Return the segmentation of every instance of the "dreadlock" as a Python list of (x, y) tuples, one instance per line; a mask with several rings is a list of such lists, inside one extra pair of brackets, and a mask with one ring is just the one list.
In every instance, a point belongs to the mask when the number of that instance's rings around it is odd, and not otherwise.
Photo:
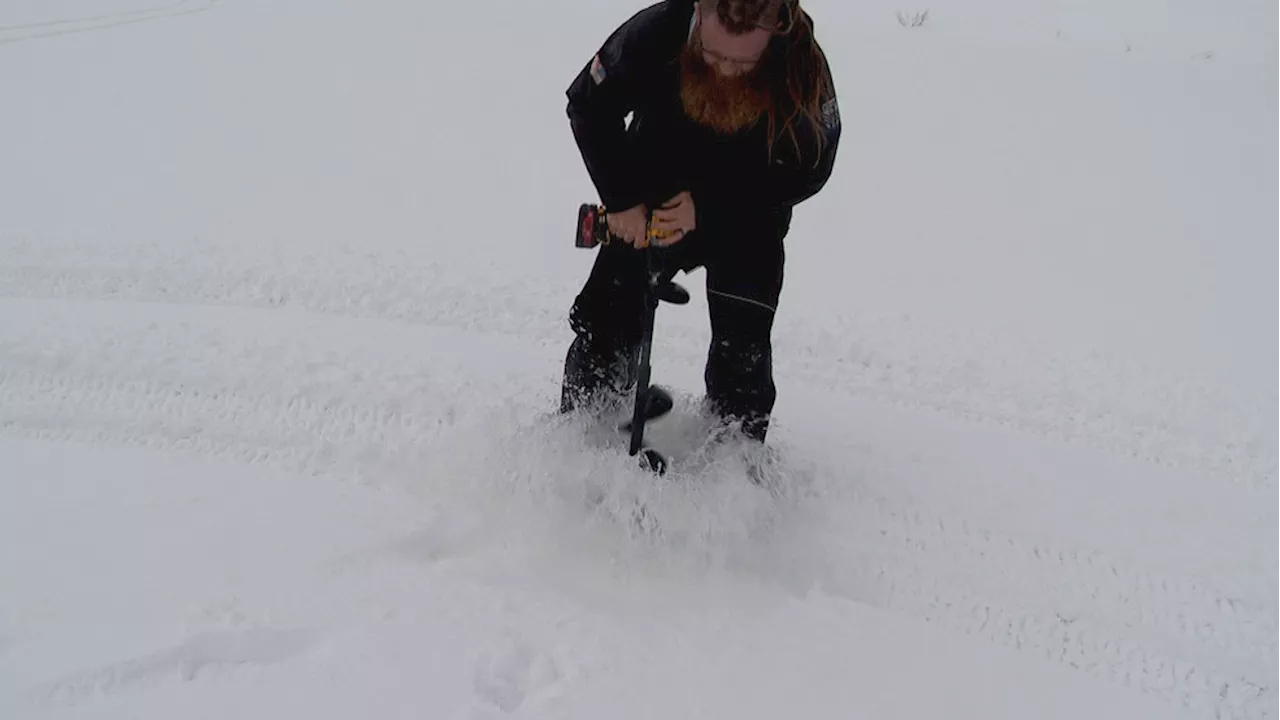
[(819, 156), (825, 145), (825, 134), (820, 131), (823, 126), (823, 104), (834, 95), (834, 87), (825, 55), (815, 39), (812, 18), (800, 6), (800, 0), (703, 0), (708, 9), (715, 12), (719, 20), (731, 33), (744, 33), (759, 28), (770, 29), (775, 35), (761, 69), (771, 75), (778, 91), (768, 114), (770, 154), (781, 129), (791, 140), (798, 154), (803, 154), (796, 128), (798, 119), (803, 117), (814, 130), (815, 158)]

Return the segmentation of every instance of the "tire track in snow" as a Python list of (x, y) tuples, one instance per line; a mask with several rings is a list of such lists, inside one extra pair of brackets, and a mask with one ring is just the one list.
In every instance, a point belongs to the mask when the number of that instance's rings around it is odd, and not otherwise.
[(367, 267), (364, 274), (335, 272), (303, 265), (291, 272), (267, 270), (255, 267), (234, 268), (215, 265), (211, 267), (101, 268), (0, 267), (0, 297), (130, 301), (257, 308), (292, 308), (314, 313), (390, 320), (422, 325), (462, 328), (527, 337), (543, 335), (567, 328), (562, 307), (552, 310), (551, 291), (537, 292), (538, 283), (518, 288), (486, 283), (487, 278), (476, 278), (464, 285), (444, 280), (441, 268)]
[(1271, 491), (1276, 487), (1278, 458), (1275, 444), (1277, 399), (1250, 389), (1247, 393), (1229, 392), (1211, 378), (1184, 377), (1125, 358), (1106, 355), (1095, 349), (1043, 348), (1011, 338), (964, 328), (914, 328), (909, 321), (887, 322), (881, 318), (836, 313), (817, 324), (796, 320), (791, 331), (778, 334), (776, 357), (787, 373), (816, 387), (831, 388), (905, 408), (934, 411), (965, 421), (1015, 429), (1021, 432), (1094, 447), (1163, 467), (1193, 469), (1218, 481)]
[[(300, 359), (315, 356), (308, 344), (326, 340), (284, 336), (271, 323), (251, 331), (211, 319), (157, 328), (146, 318), (118, 321), (98, 338), (82, 329), (62, 345), (55, 333), (41, 351), (16, 341), (0, 344), (0, 424), (6, 433), (47, 438), (133, 444), (267, 464), (293, 471), (363, 478), (409, 470), (431, 451), (433, 432), (448, 420), (450, 405), (477, 391), (452, 379), (422, 379), (414, 399), (392, 398), (413, 358), (380, 353), (377, 346), (336, 347), (331, 364), (363, 371), (353, 388), (345, 377), (309, 380)], [(1265, 680), (1234, 667), (1233, 657), (1243, 656), (1250, 667), (1259, 667), (1266, 649), (1256, 641), (1270, 625), (1264, 610), (1200, 584), (1161, 577), (1136, 569), (1104, 553), (1028, 544), (977, 528), (962, 519), (940, 518), (863, 494), (846, 508), (856, 529), (840, 561), (862, 569), (838, 583), (851, 589), (848, 595), (1051, 659), (1083, 672), (1220, 717), (1256, 718)], [(387, 357), (380, 367), (372, 358)]]
[(44, 439), (91, 441), (190, 452), (251, 463), (266, 463), (285, 470), (307, 474), (320, 473), (346, 478), (365, 479), (418, 460), (440, 428), (459, 415), (441, 402), (429, 400), (406, 410), (389, 409), (376, 403), (353, 403), (336, 397), (276, 396), (246, 392), (228, 387), (202, 387), (189, 381), (166, 382), (134, 377), (35, 372), (0, 373), (0, 426), (8, 431)]
[[(18, 421), (67, 438), (105, 438), (155, 447), (200, 448), (244, 460), (274, 457), (290, 470), (312, 472), (319, 466), (365, 476), (382, 468), (382, 459), (402, 457), (411, 460), (441, 427), (464, 420), (476, 410), (474, 399), (510, 396), (509, 374), (524, 367), (517, 358), (508, 360), (510, 344), (502, 338), (483, 339), (473, 331), (463, 353), (449, 351), (459, 342), (457, 333), (324, 318), (292, 312), (136, 305), (131, 312), (105, 311), (56, 303), (37, 303), (37, 308), (14, 313), (0, 303), (0, 317), (10, 317), (8, 339), (0, 339), (0, 420), (11, 424)], [(487, 368), (472, 356), (476, 351), (496, 356)], [(52, 329), (74, 325), (77, 329), (63, 334)]]
[(115, 20), (169, 10), (173, 9), (191, 0), (175, 0), (177, 1), (137, 9), (81, 17), (25, 22), (0, 25), (0, 33), (39, 28), (72, 25), (107, 20)]
[(1029, 543), (973, 526), (961, 519), (947, 519), (913, 508), (897, 507), (884, 499), (860, 493), (841, 506), (845, 524), (856, 529), (840, 539), (848, 543), (839, 561), (844, 569), (827, 571), (836, 590), (853, 599), (920, 617), (948, 629), (975, 635), (1020, 651), (1028, 651), (1077, 670), (1216, 718), (1265, 718), (1270, 678), (1262, 674), (1275, 656), (1275, 626), (1270, 608), (1226, 595), (1200, 583), (1179, 581), (1142, 571), (1105, 553)]
[[(961, 338), (938, 353), (921, 353), (917, 345), (936, 346), (942, 341), (922, 335), (905, 341), (874, 326), (841, 319), (846, 327), (835, 333), (794, 315), (776, 329), (778, 372), (819, 387), (834, 387), (901, 407), (938, 412), (970, 422), (987, 423), (1096, 447), (1163, 466), (1193, 469), (1221, 480), (1268, 492), (1276, 486), (1278, 461), (1274, 444), (1275, 398), (1226, 399), (1175, 378), (1154, 378), (1146, 368), (1128, 368), (1090, 353), (1078, 358), (1056, 358), (1004, 339), (964, 354), (964, 348), (985, 341)], [(310, 312), (478, 330), (544, 341), (566, 332), (564, 292), (531, 280), (515, 288), (481, 275), (463, 285), (447, 280), (447, 271), (433, 261), (409, 258), (393, 263), (357, 256), (336, 267), (318, 267), (310, 257), (292, 257), (286, 249), (256, 265), (198, 247), (183, 255), (173, 248), (119, 248), (120, 255), (98, 258), (91, 249), (80, 266), (47, 262), (51, 249), (14, 238), (11, 264), (0, 264), (0, 297), (65, 298), (301, 309)], [(684, 364), (701, 365), (704, 349), (690, 327), (666, 323), (660, 341), (663, 353)], [(1236, 415), (1246, 409), (1253, 423), (1241, 427)], [(994, 352), (1001, 366), (981, 367)], [(849, 337), (863, 339), (854, 347)]]
[(0, 27), (0, 45), (65, 35), (84, 33), (141, 23), (203, 13), (212, 9), (219, 0), (204, 0), (200, 5), (190, 6), (191, 0), (180, 0), (167, 5), (124, 12), (72, 19), (22, 23)]
[[(381, 446), (360, 443), (351, 438), (335, 434), (327, 438), (301, 434), (293, 438), (277, 433), (258, 435), (231, 426), (211, 427), (209, 420), (193, 414), (184, 419), (164, 415), (156, 398), (182, 396), (176, 388), (162, 389), (153, 387), (143, 398), (121, 397), (127, 390), (114, 388), (99, 396), (87, 396), (84, 405), (107, 405), (122, 410), (131, 407), (152, 410), (141, 418), (121, 412), (95, 412), (82, 406), (80, 401), (67, 401), (42, 411), (8, 412), (0, 421), (0, 427), (5, 433), (41, 440), (88, 442), (100, 442), (165, 451), (192, 452), (218, 459), (269, 465), (278, 469), (301, 474), (322, 474), (357, 480), (379, 475), (380, 461), (389, 462), (389, 453)], [(21, 401), (39, 393), (85, 392), (102, 383), (42, 379), (27, 383), (11, 376), (5, 380), (13, 385), (0, 392), (1, 402)]]

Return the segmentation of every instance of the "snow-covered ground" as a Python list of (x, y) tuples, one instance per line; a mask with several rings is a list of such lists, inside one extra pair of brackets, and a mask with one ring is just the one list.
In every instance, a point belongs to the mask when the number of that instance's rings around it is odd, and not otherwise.
[[(962, 0), (917, 8), (879, 1), (807, 1), (836, 71), (846, 129), (837, 171), (826, 191), (796, 211), (776, 335), (777, 443), (787, 481), (776, 498), (745, 484), (731, 456), (656, 483), (618, 448), (591, 447), (550, 421), (569, 332), (564, 315), (592, 259), (570, 241), (577, 203), (595, 198), (564, 119), (564, 86), (637, 2), (468, 3), (198, 0), (8, 0), (0, 10), (0, 718), (370, 717), (385, 718), (1273, 718), (1277, 716), (1277, 134), (1275, 3)], [(695, 403), (708, 337), (701, 272), (692, 275), (693, 304), (659, 309), (654, 377)], [(681, 442), (684, 411), (652, 427), (659, 441)], [(902, 27), (895, 16), (929, 9), (923, 27)], [(648, 533), (631, 520), (636, 504), (647, 507)]]

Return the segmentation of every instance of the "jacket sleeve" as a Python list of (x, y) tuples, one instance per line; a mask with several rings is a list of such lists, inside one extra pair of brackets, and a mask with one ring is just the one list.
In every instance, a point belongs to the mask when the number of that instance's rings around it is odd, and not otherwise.
[[(825, 186), (833, 171), (841, 137), (842, 127), (837, 97), (833, 88), (821, 103), (821, 116), (818, 123), (812, 123), (802, 116), (799, 121), (802, 125), (801, 131), (797, 132), (799, 148), (795, 147), (789, 134), (778, 139), (775, 148), (776, 159), (770, 167), (762, 184), (760, 202), (772, 207), (790, 208), (814, 196)], [(821, 151), (817, 150), (815, 139), (821, 137)]]
[[(833, 171), (841, 134), (841, 128), (838, 119), (832, 124), (824, 119), (823, 127), (818, 130), (823, 136), (823, 146), (815, 162), (810, 165), (789, 166), (785, 164), (774, 164), (765, 185), (766, 193), (765, 202), (770, 205), (784, 207), (792, 207), (814, 196), (825, 186)], [(834, 97), (827, 103), (835, 103)], [(780, 142), (791, 142), (788, 138)]]
[(609, 36), (599, 51), (574, 79), (567, 91), (567, 112), (573, 133), (589, 175), (603, 203), (610, 208), (627, 209), (644, 201), (640, 158), (628, 141), (624, 118), (634, 109), (647, 77), (657, 60), (663, 34), (681, 3), (661, 2), (638, 12)]

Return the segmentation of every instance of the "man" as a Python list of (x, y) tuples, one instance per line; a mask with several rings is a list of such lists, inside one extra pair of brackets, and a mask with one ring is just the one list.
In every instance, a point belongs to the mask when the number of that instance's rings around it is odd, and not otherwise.
[(566, 354), (561, 410), (567, 412), (594, 405), (635, 387), (631, 362), (641, 338), (645, 268), (643, 248), (656, 235), (667, 276), (704, 266), (712, 337), (704, 372), (707, 408), (750, 438), (763, 442), (777, 395), (772, 372), (771, 331), (783, 281), (784, 247), (794, 206), (817, 193), (832, 173), (841, 127), (829, 66), (814, 36), (812, 21), (795, 0), (667, 0), (643, 9), (614, 31), (568, 89), (568, 117), (587, 170), (608, 212), (609, 231), (623, 241), (600, 246), (592, 269), (570, 312), (570, 324), (577, 336)]

